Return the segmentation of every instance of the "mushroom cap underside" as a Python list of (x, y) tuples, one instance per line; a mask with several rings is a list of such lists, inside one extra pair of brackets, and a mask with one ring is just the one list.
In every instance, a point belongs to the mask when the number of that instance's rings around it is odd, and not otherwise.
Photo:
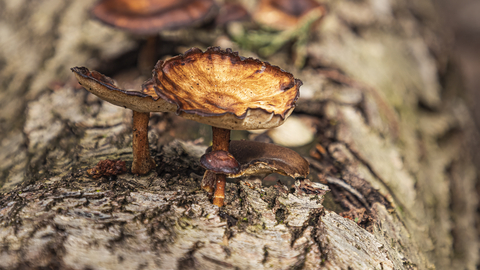
[(153, 84), (149, 80), (144, 84), (142, 92), (136, 91), (129, 91), (118, 88), (112, 79), (96, 71), (83, 67), (75, 67), (71, 69), (74, 73), (78, 81), (85, 89), (106, 101), (115, 105), (131, 109), (138, 112), (172, 112), (176, 110), (176, 106), (159, 98), (155, 93)]
[[(230, 142), (229, 152), (240, 164), (240, 171), (237, 173), (225, 174), (230, 178), (237, 178), (242, 176), (255, 175), (263, 175), (273, 173), (277, 173), (289, 176), (295, 178), (307, 178), (309, 171), (309, 163), (300, 155), (296, 152), (290, 149), (273, 144), (251, 141), (239, 141), (235, 140)], [(212, 148), (208, 148), (206, 152), (210, 152)]]
[(194, 25), (210, 17), (216, 8), (216, 3), (212, 0), (105, 0), (99, 2), (92, 10), (92, 14), (98, 19), (107, 24), (139, 34), (153, 34), (162, 30), (173, 29)]
[[(230, 49), (224, 51), (217, 47), (210, 47), (204, 52), (196, 48), (192, 48), (184, 54), (172, 58), (166, 61), (159, 61), (154, 70), (154, 78), (158, 95), (164, 99), (177, 105), (177, 113), (193, 114), (203, 117), (217, 117), (225, 115), (231, 115), (239, 122), (249, 116), (252, 111), (262, 111), (268, 118), (278, 116), (282, 121), (275, 120), (279, 124), (272, 125), (262, 119), (253, 126), (243, 126), (233, 123), (227, 123), (235, 129), (251, 129), (270, 128), (278, 125), (289, 116), (299, 96), (299, 89), (302, 83), (291, 74), (277, 67), (253, 58), (245, 58), (241, 57)], [(247, 120), (253, 123), (254, 119)]]

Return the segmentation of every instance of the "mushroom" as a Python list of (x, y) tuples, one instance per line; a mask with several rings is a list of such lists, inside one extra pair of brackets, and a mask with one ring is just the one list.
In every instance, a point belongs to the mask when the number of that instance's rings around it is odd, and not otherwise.
[[(258, 175), (264, 177), (271, 173), (276, 173), (296, 178), (307, 178), (309, 171), (309, 162), (296, 152), (288, 148), (269, 143), (242, 140), (242, 141), (235, 140), (230, 142), (230, 146), (229, 151), (231, 156), (240, 164), (239, 168), (231, 172), (224, 172), (228, 178), (237, 178), (243, 176)], [(206, 154), (202, 157), (201, 162), (204, 167), (207, 167), (202, 160), (207, 158), (211, 159), (210, 164), (215, 162), (219, 163), (226, 159), (222, 156), (214, 155), (211, 147), (206, 149)]]
[[(241, 167), (237, 160), (229, 152), (220, 150), (215, 151), (211, 151), (211, 146), (210, 151), (201, 157), (200, 162), (203, 167), (207, 170), (202, 181), (202, 188), (210, 194), (213, 194), (215, 185), (215, 181), (222, 181), (226, 174), (234, 174), (239, 173)], [(220, 194), (225, 192), (225, 184), (221, 185), (217, 185), (216, 191)], [(217, 177), (218, 174), (221, 177)]]
[[(154, 70), (154, 77), (155, 89), (160, 98), (177, 105), (177, 114), (185, 118), (212, 125), (212, 150), (229, 152), (230, 130), (266, 129), (281, 125), (292, 112), (299, 95), (299, 88), (302, 82), (280, 68), (253, 58), (245, 58), (241, 57), (230, 49), (223, 51), (216, 47), (212, 47), (203, 52), (194, 47), (182, 55), (174, 57), (166, 61), (159, 61)], [(226, 177), (225, 173), (219, 172), (216, 176), (216, 188), (213, 203), (218, 206), (223, 206)], [(205, 177), (213, 178), (211, 172), (207, 171)], [(214, 188), (208, 185), (203, 187), (208, 191)]]
[(240, 172), (240, 165), (233, 155), (228, 152), (220, 150), (215, 151), (210, 151), (202, 156), (200, 161), (203, 167), (208, 170), (216, 173), (231, 174), (236, 174)]
[(134, 34), (147, 36), (147, 42), (141, 50), (138, 59), (139, 66), (143, 73), (149, 73), (154, 62), (156, 48), (156, 36), (160, 31), (167, 30), (172, 30), (197, 25), (211, 17), (216, 12), (216, 3), (212, 0), (102, 0), (95, 5), (92, 10), (93, 16), (104, 23), (124, 30)]
[(93, 7), (92, 13), (95, 17), (105, 23), (115, 27), (129, 31), (136, 34), (144, 34), (148, 35), (155, 34), (162, 30), (171, 29), (176, 29), (198, 23), (209, 17), (216, 6), (214, 0), (102, 0)]
[[(291, 74), (277, 67), (253, 58), (245, 58), (241, 57), (230, 49), (224, 51), (217, 47), (210, 47), (204, 52), (196, 48), (192, 48), (183, 54), (164, 61), (160, 60), (155, 66), (152, 79), (144, 83), (142, 93), (122, 90), (116, 87), (112, 80), (94, 71), (90, 72), (87, 68), (73, 68), (78, 80), (88, 91), (113, 104), (129, 108), (140, 113), (176, 111), (179, 116), (212, 126), (212, 150), (229, 152), (230, 130), (247, 130), (272, 128), (281, 125), (293, 111), (295, 103), (299, 96), (299, 89), (302, 83)], [(215, 180), (216, 186), (214, 202), (217, 206), (223, 206), (226, 177), (224, 172), (216, 172), (215, 177), (209, 169), (205, 176)], [(138, 161), (140, 168), (150, 168), (148, 158), (144, 158), (144, 149), (138, 156), (139, 148), (134, 142), (134, 164)], [(138, 114), (134, 114), (134, 129), (136, 122), (142, 123), (142, 127), (146, 127), (146, 122), (139, 120)], [(148, 142), (145, 131), (145, 140), (139, 141), (148, 150)], [(208, 186), (205, 190), (213, 190), (213, 186)]]
[(115, 86), (114, 81), (98, 72), (89, 70), (83, 67), (75, 67), (71, 69), (75, 74), (78, 81), (84, 88), (104, 100), (115, 105), (131, 109), (133, 110), (133, 143), (132, 141), (133, 154), (132, 173), (142, 175), (147, 173), (156, 166), (150, 155), (148, 139), (148, 124), (150, 112), (154, 111), (171, 112), (175, 111), (175, 106), (159, 98), (155, 92), (151, 80), (146, 82), (143, 86), (143, 92), (133, 91), (128, 91), (120, 89)]
[(255, 21), (277, 30), (287, 30), (298, 26), (302, 20), (314, 13), (318, 13), (317, 20), (326, 13), (325, 7), (314, 0), (261, 0), (253, 16)]

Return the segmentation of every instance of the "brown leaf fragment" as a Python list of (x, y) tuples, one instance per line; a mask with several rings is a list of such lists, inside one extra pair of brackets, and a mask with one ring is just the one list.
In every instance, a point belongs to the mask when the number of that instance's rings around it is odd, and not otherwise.
[(104, 176), (108, 177), (113, 176), (119, 175), (125, 173), (127, 170), (125, 161), (119, 160), (110, 160), (106, 159), (108, 160), (102, 160), (98, 162), (96, 166), (91, 169), (87, 170), (87, 172), (92, 178), (97, 179)]

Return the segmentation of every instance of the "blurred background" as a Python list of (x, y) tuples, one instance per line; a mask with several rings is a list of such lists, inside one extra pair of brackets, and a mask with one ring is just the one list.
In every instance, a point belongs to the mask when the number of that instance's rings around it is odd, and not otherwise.
[(480, 127), (480, 106), (477, 105), (480, 103), (480, 1), (476, 0), (440, 0), (436, 2), (445, 24), (453, 33), (454, 40), (453, 45), (453, 50), (454, 56), (461, 68), (461, 72), (467, 92), (467, 99), (477, 126)]

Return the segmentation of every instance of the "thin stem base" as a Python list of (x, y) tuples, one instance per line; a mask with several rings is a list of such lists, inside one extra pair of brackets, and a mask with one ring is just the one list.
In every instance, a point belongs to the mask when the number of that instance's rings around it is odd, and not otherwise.
[(218, 206), (221, 207), (224, 205), (225, 193), (226, 180), (226, 176), (223, 174), (216, 174), (216, 186), (214, 195), (213, 200), (213, 204)]
[(132, 146), (133, 150), (133, 154), (132, 173), (142, 175), (146, 174), (155, 168), (155, 161), (151, 158), (149, 150), (148, 133), (148, 124), (150, 116), (150, 113), (146, 113), (133, 111), (133, 141)]
[[(224, 151), (229, 152), (230, 136), (230, 130), (216, 127), (212, 127), (212, 151)], [(216, 186), (213, 200), (213, 204), (222, 207), (224, 204), (225, 192), (226, 180), (226, 176), (223, 174), (216, 174)]]

